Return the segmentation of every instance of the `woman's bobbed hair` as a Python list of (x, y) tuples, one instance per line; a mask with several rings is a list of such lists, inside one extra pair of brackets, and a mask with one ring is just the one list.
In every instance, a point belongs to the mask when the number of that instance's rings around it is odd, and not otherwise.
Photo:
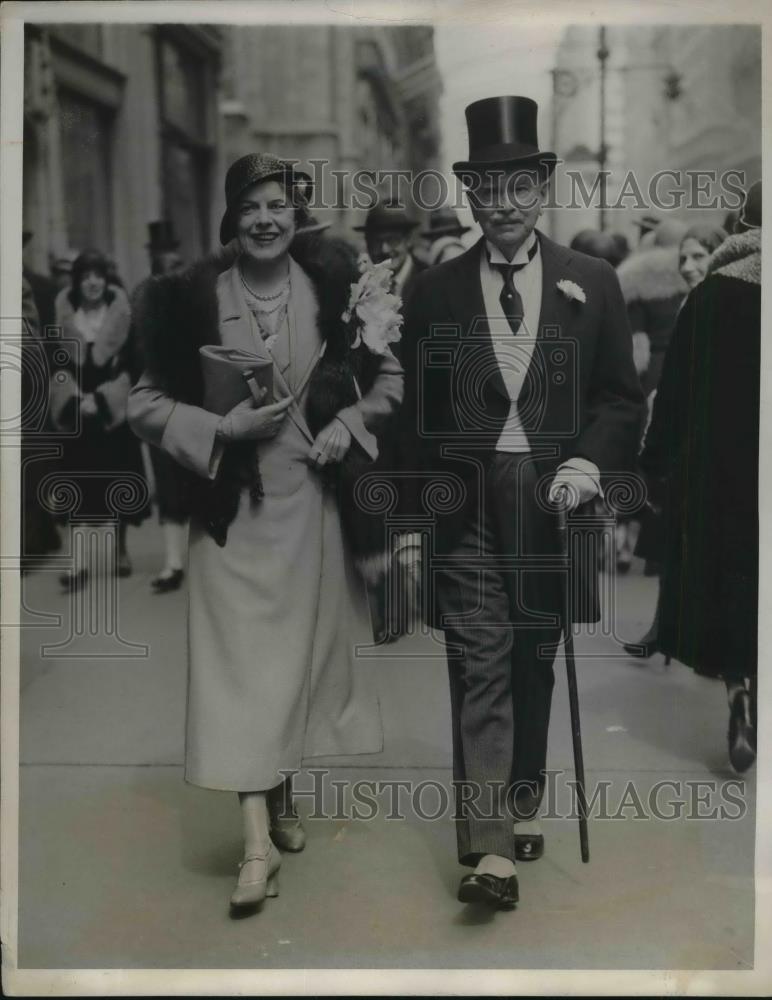
[(81, 252), (72, 264), (71, 279), (72, 284), (69, 294), (70, 300), (74, 308), (78, 308), (81, 300), (80, 286), (86, 274), (90, 272), (94, 272), (102, 276), (107, 284), (109, 280), (109, 263), (105, 254), (98, 249), (90, 248)]

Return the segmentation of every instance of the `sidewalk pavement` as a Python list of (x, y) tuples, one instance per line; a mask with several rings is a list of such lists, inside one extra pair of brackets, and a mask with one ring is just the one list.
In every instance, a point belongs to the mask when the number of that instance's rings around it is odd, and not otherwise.
[[(118, 621), (111, 638), (73, 634), (71, 598), (60, 594), (55, 566), (24, 578), (21, 721), (19, 967), (31, 968), (486, 968), (747, 969), (753, 964), (754, 924), (753, 866), (755, 780), (753, 771), (731, 789), (745, 815), (737, 820), (636, 818), (635, 791), (645, 804), (652, 785), (664, 779), (691, 783), (688, 794), (699, 795), (698, 781), (733, 781), (726, 754), (727, 709), (723, 685), (697, 677), (683, 665), (629, 660), (619, 646), (644, 631), (655, 600), (655, 582), (636, 575), (621, 579), (617, 592), (619, 636), (582, 633), (576, 640), (585, 759), (589, 792), (605, 781), (613, 820), (590, 819), (591, 863), (581, 864), (576, 820), (545, 819), (546, 854), (539, 862), (518, 865), (521, 901), (515, 912), (488, 913), (460, 905), (454, 897), (460, 876), (450, 809), (434, 822), (419, 818), (405, 798), (405, 819), (307, 819), (308, 845), (301, 855), (284, 855), (278, 896), (249, 918), (232, 919), (227, 906), (241, 852), (237, 796), (195, 788), (183, 782), (186, 590), (155, 597), (148, 582), (160, 564), (160, 532), (155, 524), (128, 533), (135, 573), (118, 584)], [(447, 790), (450, 782), (450, 720), (445, 662), (436, 643), (417, 635), (383, 649), (377, 665), (386, 741), (381, 755), (309, 762), (313, 768), (329, 767), (332, 780), (434, 782)], [(563, 660), (558, 658), (549, 763), (560, 802), (565, 802), (573, 765)], [(420, 808), (439, 812), (440, 790), (427, 784)], [(304, 795), (298, 809), (307, 818), (315, 803)], [(311, 791), (311, 778), (304, 773), (297, 787)]]

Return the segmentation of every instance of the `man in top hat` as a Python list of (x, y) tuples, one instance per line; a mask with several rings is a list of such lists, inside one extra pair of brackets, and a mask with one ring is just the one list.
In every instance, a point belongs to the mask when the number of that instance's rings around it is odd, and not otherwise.
[[(406, 309), (401, 353), (406, 379), (399, 472), (404, 515), (425, 527), (423, 578), (429, 624), (445, 632), (450, 677), (458, 858), (474, 871), (461, 880), (458, 899), (511, 909), (519, 899), (515, 860), (537, 860), (545, 848), (538, 815), (544, 788), (554, 657), (560, 635), (565, 592), (558, 527), (558, 508), (592, 507), (607, 474), (632, 468), (644, 400), (632, 360), (630, 328), (615, 272), (607, 262), (559, 246), (536, 229), (557, 157), (537, 148), (537, 104), (526, 97), (494, 97), (475, 102), (466, 109), (470, 147), (469, 158), (452, 167), (464, 184), (483, 237), (461, 256), (420, 273)], [(596, 565), (572, 567), (571, 579), (586, 579), (588, 586), (569, 590), (574, 622), (598, 620)], [(398, 557), (414, 572), (415, 534), (403, 538)]]
[(405, 302), (411, 293), (417, 274), (424, 268), (411, 252), (411, 236), (418, 223), (410, 219), (402, 206), (394, 202), (378, 203), (369, 210), (364, 225), (352, 227), (357, 231), (363, 232), (369, 257), (375, 264), (390, 258), (394, 275), (393, 290)]
[(435, 209), (430, 215), (429, 228), (419, 234), (429, 243), (428, 258), (428, 264), (432, 266), (460, 255), (466, 249), (460, 237), (472, 227), (462, 225), (456, 213), (450, 206)]
[(179, 251), (179, 242), (176, 238), (174, 231), (173, 224), (170, 220), (163, 219), (152, 221), (148, 224), (149, 240), (147, 247), (151, 264), (151, 274), (155, 276), (166, 275), (182, 271), (184, 267), (184, 260)]

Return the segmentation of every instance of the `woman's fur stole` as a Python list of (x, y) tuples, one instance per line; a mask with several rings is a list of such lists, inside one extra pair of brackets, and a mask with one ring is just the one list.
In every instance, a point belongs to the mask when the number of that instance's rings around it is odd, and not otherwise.
[[(139, 288), (133, 307), (147, 370), (172, 398), (193, 405), (202, 406), (203, 384), (198, 348), (220, 342), (216, 284), (218, 275), (233, 263), (233, 254), (225, 252), (196, 264), (182, 274), (150, 279)], [(381, 362), (363, 346), (351, 349), (352, 333), (341, 318), (348, 304), (351, 283), (357, 280), (356, 251), (344, 241), (312, 234), (295, 240), (290, 252), (313, 282), (319, 308), (317, 323), (326, 348), (310, 380), (305, 415), (311, 432), (316, 435), (341, 409), (357, 401), (355, 378), (363, 395), (371, 388)], [(193, 512), (220, 546), (226, 543), (228, 528), (236, 515), (242, 490), (248, 486), (253, 504), (259, 502), (263, 494), (254, 442), (240, 442), (227, 445), (215, 481), (207, 481), (180, 467)], [(344, 533), (357, 561), (370, 561), (385, 548), (383, 519), (362, 511), (353, 496), (358, 476), (373, 469), (373, 464), (354, 443), (344, 461), (325, 470), (326, 483), (337, 490)]]
[(721, 275), (738, 279), (753, 284), (761, 285), (761, 229), (752, 229), (747, 231), (729, 236), (716, 250), (711, 257), (708, 267), (708, 273)]

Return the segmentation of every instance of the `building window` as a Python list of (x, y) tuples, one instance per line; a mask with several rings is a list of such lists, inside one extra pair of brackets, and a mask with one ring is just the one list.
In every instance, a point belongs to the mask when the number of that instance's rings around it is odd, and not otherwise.
[(56, 36), (78, 49), (97, 59), (101, 59), (103, 55), (103, 26), (99, 24), (66, 24), (60, 23), (51, 27)]
[(67, 90), (60, 89), (58, 94), (62, 152), (63, 187), (68, 239), (70, 246), (81, 249), (92, 246), (108, 252), (112, 245), (111, 219), (112, 213), (110, 180), (111, 172), (110, 156), (112, 135), (113, 116), (109, 109)]
[(181, 245), (181, 250), (187, 259), (199, 257), (209, 249), (209, 203), (213, 148), (207, 102), (213, 99), (215, 81), (211, 66), (199, 54), (191, 52), (175, 37), (169, 37), (161, 30), (158, 40), (158, 65), (161, 119), (164, 215), (171, 220)]

